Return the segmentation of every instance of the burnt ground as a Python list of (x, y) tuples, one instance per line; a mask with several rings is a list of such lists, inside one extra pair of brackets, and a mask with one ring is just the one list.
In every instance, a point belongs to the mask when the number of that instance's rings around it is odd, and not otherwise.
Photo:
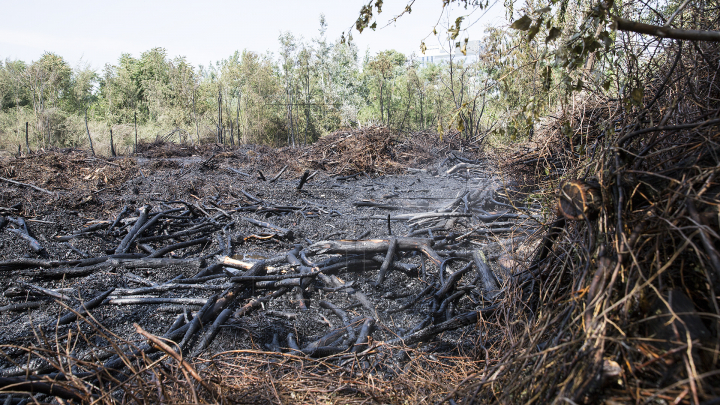
[[(514, 260), (523, 260), (528, 252), (517, 254), (514, 247), (538, 225), (522, 213), (540, 218), (534, 207), (514, 209), (520, 201), (507, 199), (508, 188), (494, 175), (493, 160), (447, 147), (426, 151), (431, 157), (408, 151), (407, 144), (386, 146), (397, 153), (383, 161), (371, 155), (361, 168), (346, 151), (330, 157), (326, 152), (334, 146), (328, 139), (321, 155), (317, 150), (279, 151), (249, 146), (232, 150), (208, 147), (203, 150), (163, 145), (148, 147), (136, 157), (109, 159), (92, 157), (80, 151), (60, 151), (0, 160), (0, 177), (37, 186), (45, 192), (2, 180), (0, 250), (0, 343), (3, 347), (0, 375), (6, 377), (57, 372), (59, 367), (35, 350), (55, 350), (90, 364), (109, 366), (118, 347), (144, 342), (133, 324), (159, 337), (191, 321), (209, 298), (226, 299), (234, 287), (237, 294), (227, 307), (232, 312), (209, 347), (199, 352), (198, 345), (209, 325), (203, 325), (193, 336), (176, 336), (185, 354), (206, 357), (232, 350), (281, 351), (310, 357), (340, 356), (352, 350), (366, 351), (368, 340), (359, 339), (363, 324), (370, 323), (369, 342), (418, 345), (425, 350), (452, 355), (472, 353), (478, 337), (471, 314), (492, 307), (495, 293), (484, 283), (476, 265), (464, 270), (462, 276), (448, 281), (451, 275), (473, 261), (472, 254), (482, 250), (496, 281), (495, 290), (502, 289)], [(67, 313), (109, 289), (114, 289), (91, 314), (94, 321), (57, 323)], [(319, 241), (366, 240), (370, 246), (385, 243), (385, 247), (360, 253), (337, 253)], [(419, 243), (420, 248), (399, 248), (385, 280), (375, 286), (382, 263), (386, 260), (387, 242), (396, 239)], [(295, 281), (268, 280), (251, 283), (229, 279), (248, 274), (286, 276), (326, 268), (322, 275)], [(144, 210), (159, 219), (128, 245), (124, 255), (114, 256)], [(173, 260), (145, 259), (161, 248), (185, 241), (193, 243), (158, 256)], [(175, 298), (158, 303), (127, 304), (129, 298)], [(296, 189), (305, 170), (314, 175), (300, 190)], [(440, 211), (449, 217), (407, 217)], [(448, 263), (441, 276), (438, 261), (460, 257)], [(174, 233), (196, 229), (195, 233), (171, 237)], [(25, 233), (40, 243), (34, 250)], [(266, 222), (270, 228), (251, 223), (248, 219)], [(240, 262), (222, 266), (227, 257)], [(270, 180), (287, 167), (276, 181)]]

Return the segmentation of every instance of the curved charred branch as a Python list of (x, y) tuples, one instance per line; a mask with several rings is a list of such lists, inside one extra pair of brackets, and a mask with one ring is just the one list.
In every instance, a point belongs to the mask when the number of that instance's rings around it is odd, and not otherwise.
[(263, 304), (275, 298), (277, 298), (283, 295), (289, 291), (289, 288), (281, 288), (275, 291), (270, 294), (260, 298), (256, 298), (252, 300), (236, 311), (233, 315), (234, 318), (240, 318), (244, 316), (254, 309), (258, 308)]
[(177, 344), (181, 351), (187, 346), (196, 333), (204, 327), (202, 321), (206, 314), (210, 311), (218, 298), (217, 294), (208, 298), (206, 302), (193, 319), (189, 324), (189, 326), (182, 340)]
[(254, 225), (265, 228), (269, 229), (275, 232), (282, 238), (292, 238), (292, 230), (286, 229), (273, 224), (268, 222), (261, 221), (246, 217), (242, 217), (240, 218)]
[(65, 242), (77, 237), (87, 235), (99, 230), (109, 227), (111, 223), (108, 221), (104, 221), (99, 223), (88, 226), (70, 235), (63, 236), (59, 236), (55, 237), (55, 240), (61, 242)]
[(280, 172), (275, 175), (269, 182), (269, 183), (273, 183), (278, 180), (287, 169), (289, 165), (285, 165), (280, 171)]
[(410, 334), (401, 338), (393, 339), (387, 342), (389, 344), (402, 344), (409, 346), (428, 341), (437, 335), (443, 332), (456, 329), (476, 323), (480, 316), (489, 316), (497, 309), (498, 305), (495, 305), (475, 311), (467, 312), (456, 316), (451, 319), (437, 325), (427, 327)]
[(196, 245), (204, 245), (209, 243), (212, 241), (208, 238), (205, 237), (183, 242), (177, 243), (157, 250), (152, 254), (147, 257), (150, 258), (159, 258), (170, 252), (180, 249)]
[(499, 287), (495, 277), (490, 268), (486, 262), (485, 256), (482, 251), (478, 250), (473, 252), (472, 258), (478, 270), (478, 275), (477, 279), (481, 282), (484, 295), (492, 301), (499, 293)]
[[(436, 299), (440, 300), (452, 291), (456, 282), (466, 273), (472, 269), (473, 262), (470, 262), (463, 267), (452, 274), (443, 284), (439, 290), (435, 294)], [(457, 260), (460, 258), (451, 258), (444, 260), (440, 267), (441, 280), (447, 263), (452, 260)]]
[(372, 318), (367, 318), (364, 322), (358, 334), (358, 336), (351, 350), (354, 353), (358, 353), (364, 351), (368, 346), (368, 342), (371, 335), (372, 335), (375, 324), (375, 320)]
[(138, 232), (143, 226), (148, 219), (149, 213), (151, 206), (147, 205), (140, 208), (140, 215), (136, 221), (134, 225), (128, 233), (123, 239), (117, 248), (115, 254), (126, 253), (129, 248), (130, 243), (135, 240)]
[(303, 174), (296, 188), (299, 191), (303, 188), (304, 184), (308, 181), (310, 174), (310, 173), (307, 169)]
[(86, 403), (90, 397), (89, 395), (83, 395), (75, 391), (70, 390), (54, 382), (49, 382), (23, 377), (10, 378), (4, 377), (0, 377), (0, 392), (4, 391), (13, 392), (27, 392), (31, 394), (35, 394), (40, 393), (66, 399), (78, 401), (78, 403)]
[(386, 276), (387, 272), (392, 265), (398, 243), (397, 242), (397, 238), (392, 238), (389, 243), (388, 249), (384, 260), (380, 268), (376, 282), (374, 284), (376, 287), (382, 284)]
[(339, 308), (333, 304), (327, 301), (322, 300), (318, 303), (321, 307), (332, 311), (335, 315), (339, 317), (345, 326), (348, 333), (348, 339), (352, 340), (356, 339), (354, 328), (351, 327), (349, 323), (349, 319), (346, 312)]
[(139, 243), (142, 243), (155, 241), (169, 239), (176, 239), (182, 237), (188, 236), (194, 234), (204, 232), (209, 232), (218, 226), (215, 224), (206, 222), (198, 225), (192, 228), (182, 231), (176, 232), (172, 234), (168, 235), (161, 235), (145, 237), (140, 237), (135, 240)]
[(210, 327), (205, 332), (197, 346), (192, 352), (190, 356), (192, 357), (196, 357), (208, 347), (212, 342), (219, 332), (221, 327), (227, 320), (232, 313), (232, 309), (226, 308), (221, 312)]

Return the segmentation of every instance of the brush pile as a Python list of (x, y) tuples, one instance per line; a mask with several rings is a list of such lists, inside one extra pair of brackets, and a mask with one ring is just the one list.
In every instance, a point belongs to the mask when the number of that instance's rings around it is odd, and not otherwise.
[(520, 268), (520, 275), (503, 302), (509, 317), (503, 323), (508, 337), (502, 344), (487, 348), (494, 363), (461, 389), (456, 398), (478, 403), (552, 403), (715, 403), (720, 395), (720, 228), (718, 223), (720, 211), (720, 86), (716, 72), (720, 62), (720, 46), (711, 43), (673, 44), (647, 64), (656, 68), (640, 102), (634, 105), (629, 93), (621, 101), (585, 94), (576, 109), (549, 123), (541, 139), (515, 155), (513, 171), (526, 175), (527, 183), (544, 190), (557, 190), (556, 194), (547, 194), (548, 208), (557, 208), (558, 219), (550, 223), (533, 260)]

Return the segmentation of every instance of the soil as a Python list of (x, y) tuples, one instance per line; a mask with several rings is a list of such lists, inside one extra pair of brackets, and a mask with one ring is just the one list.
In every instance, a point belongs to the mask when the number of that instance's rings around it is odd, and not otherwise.
[[(306, 250), (317, 241), (349, 239), (384, 239), (408, 236), (422, 228), (437, 227), (417, 236), (434, 238), (444, 258), (481, 249), (490, 260), (496, 278), (502, 283), (507, 275), (510, 245), (496, 241), (513, 241), (508, 231), (473, 233), (483, 224), (475, 214), (416, 226), (392, 218), (404, 214), (436, 211), (468, 193), (484, 198), (475, 207), (489, 213), (507, 210), (498, 201), (503, 187), (493, 175), (493, 161), (473, 153), (452, 151), (453, 145), (430, 145), (420, 149), (418, 141), (385, 140), (382, 149), (367, 150), (381, 135), (366, 136), (366, 144), (344, 145), (351, 133), (343, 133), (309, 148), (275, 150), (251, 145), (233, 149), (216, 146), (191, 147), (168, 144), (144, 145), (135, 157), (105, 159), (74, 150), (56, 151), (0, 160), (0, 176), (44, 189), (53, 194), (1, 181), (0, 215), (10, 219), (24, 218), (30, 233), (44, 248), (36, 253), (14, 230), (22, 227), (10, 221), (0, 232), (0, 307), (24, 303), (39, 303), (39, 307), (0, 311), (0, 344), (5, 345), (0, 371), (3, 376), (50, 372), (56, 370), (46, 362), (35, 359), (18, 366), (28, 346), (51, 346), (40, 335), (64, 338), (70, 328), (80, 328), (86, 339), (73, 343), (72, 356), (100, 362), (112, 353), (102, 354), (112, 340), (143, 342), (133, 326), (134, 322), (153, 335), (163, 335), (178, 316), (192, 317), (202, 303), (114, 305), (115, 293), (91, 314), (106, 330), (100, 332), (81, 322), (56, 327), (57, 320), (69, 310), (111, 288), (128, 289), (169, 282), (179, 277), (190, 278), (227, 256), (248, 262), (285, 256), (297, 244)], [(377, 323), (371, 339), (381, 342), (403, 336), (427, 319), (432, 311), (432, 299), (428, 295), (413, 305), (405, 305), (437, 279), (438, 269), (419, 252), (401, 252), (395, 261), (409, 265), (405, 271), (391, 270), (383, 283), (375, 287), (379, 265), (347, 267), (333, 274), (349, 287), (334, 290), (317, 278), (306, 288), (307, 311), (300, 308), (297, 294), (291, 291), (242, 316), (232, 316), (203, 356), (238, 349), (288, 350), (287, 334), (293, 333), (301, 348), (344, 323), (342, 319), (318, 303), (325, 300), (346, 311), (349, 318), (372, 317)], [(49, 279), (43, 275), (55, 269), (26, 266), (21, 269), (6, 265), (26, 259), (65, 262), (113, 254), (146, 204), (156, 213), (178, 207), (177, 215), (196, 215), (195, 222), (211, 219), (218, 225), (206, 233), (207, 243), (173, 251), (164, 257), (198, 260), (156, 268), (137, 268), (120, 264), (77, 277)], [(425, 349), (452, 354), (470, 350), (477, 333), (472, 326), (446, 332), (428, 343)], [(206, 299), (227, 290), (228, 279), (221, 277), (188, 288), (148, 294), (142, 296)], [(454, 303), (448, 315), (465, 313), (490, 304), (477, 287)], [(127, 213), (115, 228), (91, 232), (63, 242), (58, 237), (71, 235), (95, 223), (112, 223), (125, 207)], [(141, 236), (161, 235), (178, 231), (172, 218), (165, 218)], [(256, 288), (234, 303), (233, 310), (274, 291)], [(145, 242), (146, 248), (153, 250), (201, 235)], [(288, 235), (252, 224), (243, 218), (257, 219), (291, 231)], [(301, 190), (296, 189), (304, 170), (317, 171)], [(451, 165), (471, 161), (473, 168), (446, 174)], [(62, 301), (32, 287), (42, 287), (71, 298)], [(465, 265), (467, 260), (448, 264), (445, 277)], [(475, 267), (458, 284), (468, 285), (478, 276)], [(340, 255), (308, 256), (315, 263)], [(292, 270), (286, 265), (278, 264), (273, 275)], [(147, 254), (138, 246), (132, 245), (128, 253)], [(285, 166), (289, 168), (274, 182), (269, 181)], [(520, 229), (513, 222), (503, 228)], [(225, 267), (225, 273), (242, 271)], [(370, 304), (360, 302), (363, 293)], [(438, 323), (451, 318), (446, 317), (433, 320)]]

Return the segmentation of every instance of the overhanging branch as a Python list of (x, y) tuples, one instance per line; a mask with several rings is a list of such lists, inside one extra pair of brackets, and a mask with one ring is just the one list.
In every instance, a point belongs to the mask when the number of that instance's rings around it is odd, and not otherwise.
[(628, 31), (655, 36), (663, 38), (667, 38), (697, 41), (709, 41), (720, 42), (720, 31), (684, 30), (652, 25), (629, 20), (617, 16), (615, 19), (617, 25), (617, 29), (621, 31)]

